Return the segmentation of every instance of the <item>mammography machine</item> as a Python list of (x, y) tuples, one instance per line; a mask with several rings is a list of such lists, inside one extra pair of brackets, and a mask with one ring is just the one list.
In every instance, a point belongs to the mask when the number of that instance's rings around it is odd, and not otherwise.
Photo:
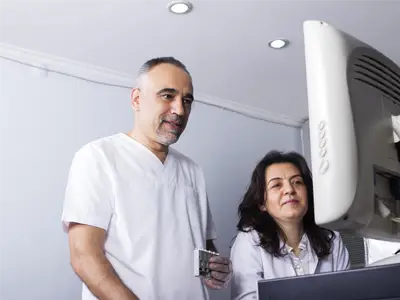
[[(400, 241), (400, 68), (391, 60), (374, 48), (324, 22), (307, 20), (304, 24), (304, 34), (310, 129), (311, 155), (314, 189), (315, 220), (318, 225), (335, 230), (347, 231), (364, 237), (388, 241)], [(315, 299), (400, 299), (400, 253), (362, 269), (266, 281), (259, 281), (258, 286), (259, 299), (292, 299), (296, 298)]]

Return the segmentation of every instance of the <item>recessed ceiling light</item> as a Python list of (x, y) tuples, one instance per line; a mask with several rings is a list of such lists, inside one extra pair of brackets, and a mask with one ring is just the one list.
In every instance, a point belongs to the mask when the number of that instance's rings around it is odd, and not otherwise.
[(272, 48), (277, 49), (281, 49), (287, 46), (290, 43), (286, 40), (282, 39), (278, 39), (274, 40), (270, 42), (269, 41), (269, 46)]
[(185, 14), (189, 13), (192, 9), (192, 7), (193, 7), (191, 3), (187, 1), (173, 1), (168, 4), (168, 8), (170, 11), (171, 12), (175, 14)]

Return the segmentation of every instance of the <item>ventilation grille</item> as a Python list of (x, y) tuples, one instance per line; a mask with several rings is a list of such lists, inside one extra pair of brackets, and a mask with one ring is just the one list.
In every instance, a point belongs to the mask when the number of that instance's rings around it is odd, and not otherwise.
[(400, 73), (395, 71), (391, 68), (372, 56), (367, 54), (363, 54), (358, 57), (353, 65), (354, 79), (370, 86), (380, 91), (388, 97), (395, 104), (400, 105)]
[(358, 236), (343, 232), (340, 232), (343, 242), (349, 253), (349, 256), (351, 264), (351, 269), (355, 269), (362, 268), (366, 265), (367, 259), (367, 255), (364, 240), (363, 238)]

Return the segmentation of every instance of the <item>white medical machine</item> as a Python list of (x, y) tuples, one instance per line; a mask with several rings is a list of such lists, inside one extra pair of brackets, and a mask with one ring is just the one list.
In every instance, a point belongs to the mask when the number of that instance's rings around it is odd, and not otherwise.
[(311, 149), (311, 160), (313, 175), (316, 224), (333, 229), (353, 232), (364, 237), (389, 241), (400, 241), (400, 79), (400, 68), (391, 60), (374, 48), (324, 22), (307, 20), (304, 24), (304, 35)]
[[(323, 227), (352, 233), (364, 237), (387, 241), (400, 241), (400, 68), (386, 56), (367, 44), (324, 22), (318, 21), (305, 21), (304, 26), (304, 35), (311, 149), (311, 166), (313, 174), (315, 217), (316, 223)], [(259, 300), (268, 299), (295, 299), (300, 295), (305, 299), (359, 299), (400, 299), (400, 253), (361, 269), (263, 281), (258, 282)]]

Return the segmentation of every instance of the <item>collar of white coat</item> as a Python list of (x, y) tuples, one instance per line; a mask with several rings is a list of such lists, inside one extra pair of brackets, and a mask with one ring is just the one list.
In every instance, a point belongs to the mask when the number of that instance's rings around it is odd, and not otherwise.
[[(314, 250), (311, 245), (307, 235), (308, 234), (304, 233), (301, 239), (299, 245), (299, 247), (302, 251), (306, 251), (307, 262), (309, 267), (309, 270), (310, 274), (314, 274), (315, 271), (318, 264), (318, 257), (314, 251)], [(283, 242), (281, 238), (280, 241), (280, 248), (283, 249), (283, 250), (285, 254), (289, 253), (293, 251), (293, 247), (291, 247)]]
[[(307, 250), (312, 249), (308, 238), (307, 236), (308, 235), (304, 233), (300, 241), (299, 245), (299, 249), (309, 251)], [(289, 253), (293, 251), (293, 247), (290, 246), (286, 244), (280, 238), (280, 248), (285, 250), (284, 251), (287, 253)]]

